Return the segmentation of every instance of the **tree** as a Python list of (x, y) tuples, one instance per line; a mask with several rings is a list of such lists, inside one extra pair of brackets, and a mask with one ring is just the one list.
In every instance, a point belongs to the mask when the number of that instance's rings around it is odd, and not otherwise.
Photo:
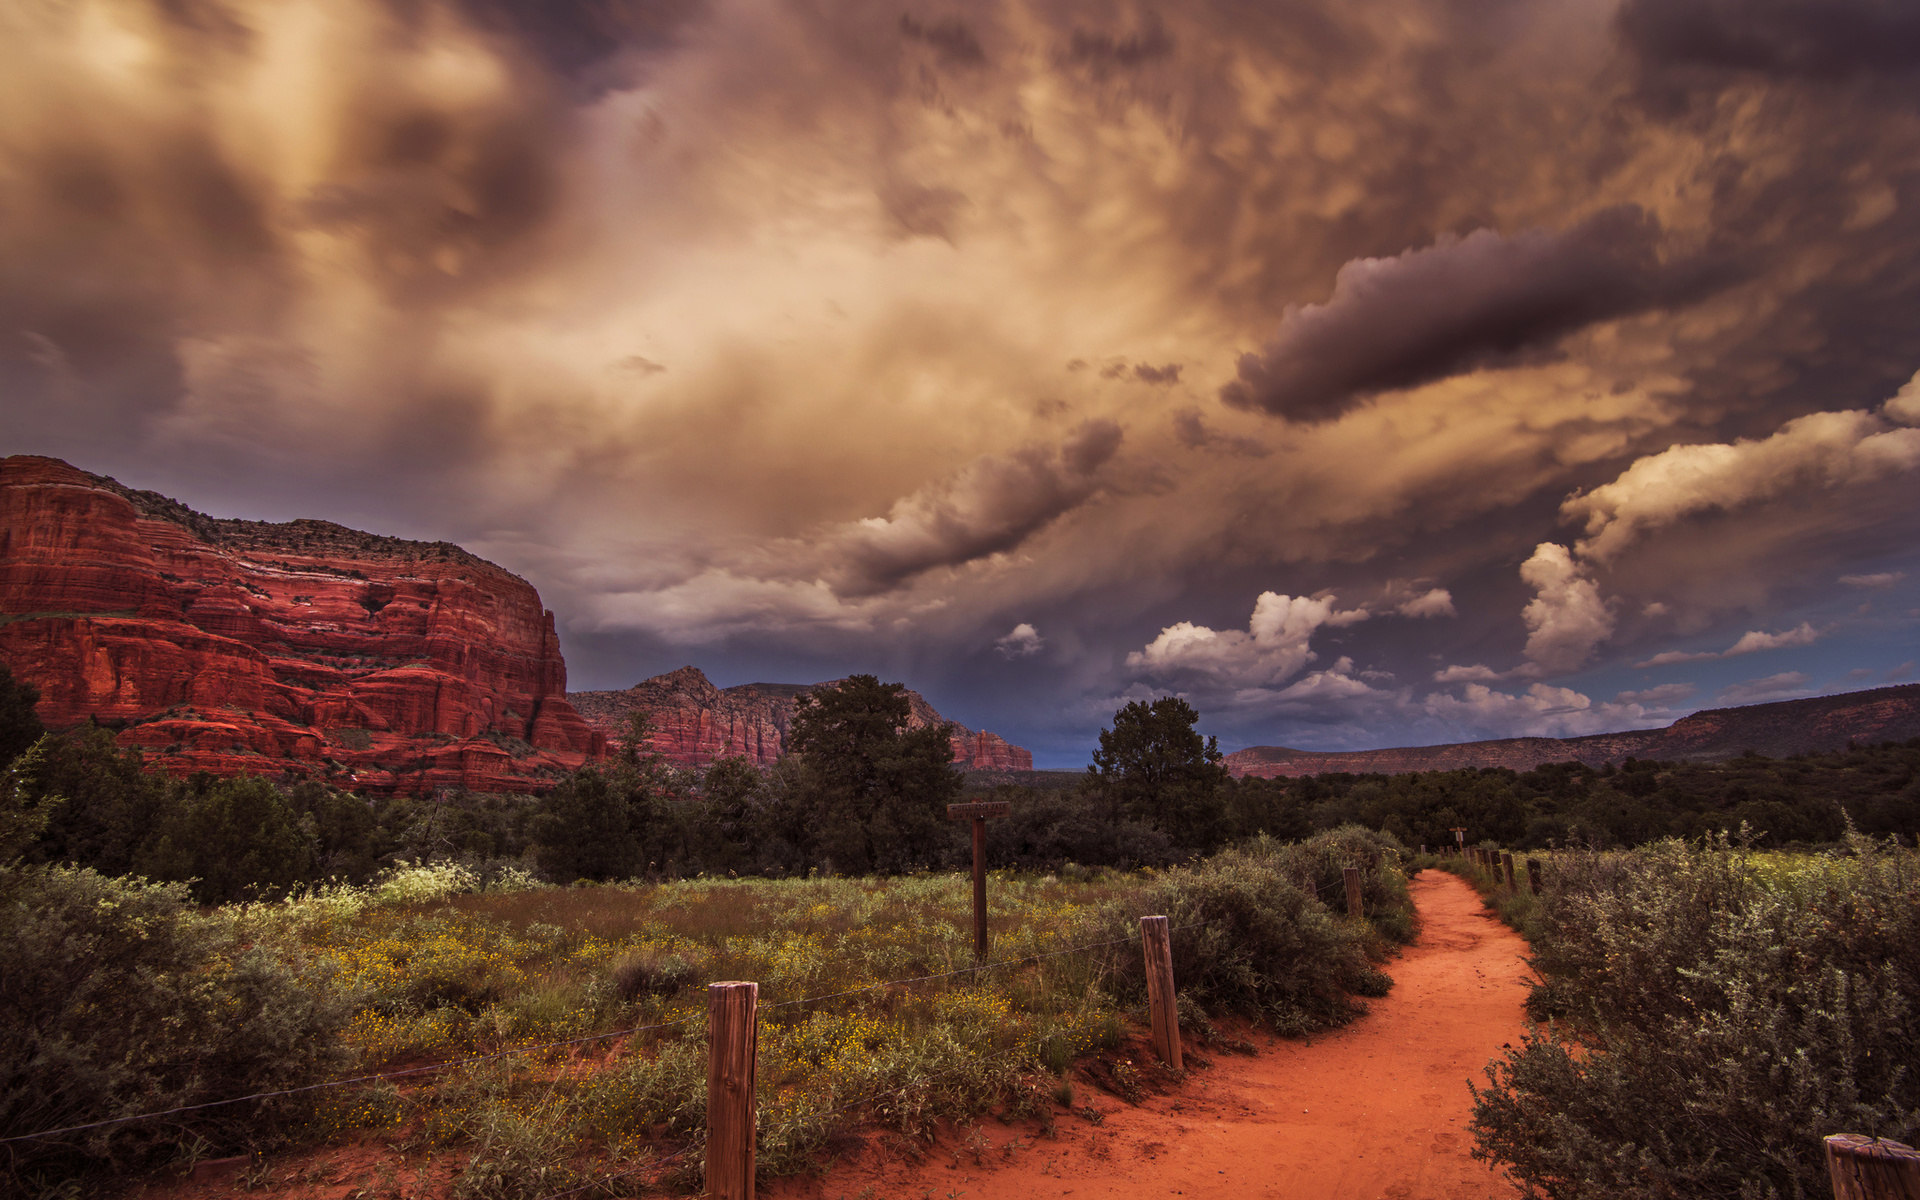
[(1130, 817), (1147, 822), (1181, 844), (1204, 849), (1216, 846), (1225, 834), (1221, 786), (1229, 777), (1215, 738), (1203, 738), (1194, 730), (1200, 714), (1178, 697), (1164, 697), (1149, 703), (1134, 701), (1115, 713), (1112, 729), (1101, 732), (1085, 784), (1088, 790), (1105, 796), (1113, 819)]
[(901, 683), (883, 684), (873, 675), (858, 675), (803, 695), (796, 704), (788, 741), (803, 767), (798, 797), (813, 847), (840, 869), (853, 873), (906, 870), (935, 863), (952, 836), (944, 817), (944, 806), (958, 797), (965, 776), (952, 768), (951, 725), (907, 728), (911, 708)]
[(134, 865), (138, 872), (164, 878), (189, 880), (194, 899), (206, 905), (282, 893), (311, 878), (316, 846), (314, 837), (270, 781), (247, 775), (221, 780), (199, 774), (188, 784), (192, 792), (159, 839)]
[(585, 765), (543, 797), (540, 811), (532, 823), (536, 857), (541, 869), (557, 882), (568, 883), (581, 878), (605, 880), (634, 874), (640, 850), (630, 811), (630, 776), (617, 766), (606, 771)]
[(0, 664), (0, 769), (4, 767), (38, 741), (46, 731), (37, 715), (35, 707), (40, 698), (40, 692), (31, 682), (15, 679), (7, 667)]

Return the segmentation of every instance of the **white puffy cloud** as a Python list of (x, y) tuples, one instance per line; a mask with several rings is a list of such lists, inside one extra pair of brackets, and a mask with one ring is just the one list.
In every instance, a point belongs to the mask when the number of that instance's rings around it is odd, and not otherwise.
[(1837, 579), (1841, 584), (1852, 587), (1866, 589), (1888, 589), (1906, 577), (1903, 571), (1842, 575)]
[(1136, 672), (1161, 679), (1193, 675), (1219, 684), (1246, 687), (1270, 686), (1290, 678), (1316, 657), (1308, 644), (1313, 634), (1322, 627), (1349, 625), (1368, 618), (1366, 609), (1336, 610), (1334, 597), (1295, 597), (1268, 591), (1259, 595), (1247, 631), (1213, 629), (1185, 621), (1163, 628), (1159, 636), (1140, 650), (1129, 653), (1125, 664)]
[(996, 649), (1004, 658), (1011, 659), (1029, 657), (1039, 652), (1045, 646), (1045, 641), (1031, 623), (1018, 623), (1009, 633), (995, 640)]
[(1909, 383), (1883, 410), (1885, 417), (1862, 410), (1812, 413), (1789, 421), (1767, 439), (1677, 446), (1637, 460), (1609, 484), (1569, 496), (1562, 506), (1563, 517), (1583, 520), (1585, 536), (1576, 544), (1581, 556), (1601, 562), (1610, 562), (1644, 533), (1703, 511), (1730, 510), (1810, 487), (1831, 488), (1874, 481), (1920, 467), (1920, 429), (1895, 427), (1888, 418), (1907, 421)]
[(1447, 589), (1436, 587), (1417, 597), (1407, 600), (1393, 610), (1402, 616), (1413, 618), (1442, 617), (1452, 617), (1457, 615), (1451, 594)]
[(1911, 426), (1920, 426), (1920, 372), (1916, 372), (1883, 407), (1883, 411), (1888, 418), (1901, 424)]
[(1523, 608), (1522, 618), (1530, 634), (1524, 651), (1533, 668), (1549, 674), (1573, 670), (1587, 661), (1596, 646), (1613, 632), (1614, 616), (1608, 603), (1601, 597), (1596, 580), (1580, 565), (1575, 563), (1566, 547), (1553, 543), (1541, 543), (1520, 569), (1522, 579), (1536, 589), (1536, 597)]
[(1504, 673), (1492, 669), (1482, 664), (1451, 665), (1433, 674), (1433, 681), (1439, 683), (1464, 682), (1492, 682), (1507, 677)]
[(1637, 702), (1595, 704), (1590, 697), (1572, 689), (1536, 682), (1519, 694), (1500, 691), (1481, 683), (1464, 683), (1458, 695), (1435, 691), (1421, 702), (1426, 713), (1452, 727), (1462, 739), (1525, 736), (1565, 737), (1666, 724), (1671, 715)]
[(1634, 665), (1640, 668), (1730, 658), (1761, 651), (1809, 645), (1821, 637), (1821, 632), (1804, 620), (1798, 627), (1777, 633), (1761, 631), (1748, 631), (1725, 650), (1697, 652), (1666, 651)]

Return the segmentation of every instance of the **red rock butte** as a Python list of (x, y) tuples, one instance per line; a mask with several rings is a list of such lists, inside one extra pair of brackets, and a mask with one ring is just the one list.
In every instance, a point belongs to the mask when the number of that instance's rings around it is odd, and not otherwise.
[(537, 790), (605, 752), (605, 738), (581, 719), (566, 697), (566, 671), (551, 615), (528, 582), (449, 543), (383, 538), (315, 519), (275, 523), (210, 518), (155, 493), (136, 491), (51, 458), (17, 455), (0, 461), (0, 662), (41, 689), (40, 717), (52, 729), (98, 721), (168, 771), (317, 778), (358, 791), (422, 793), (453, 786), (492, 792)]
[[(652, 748), (677, 767), (702, 768), (723, 757), (742, 756), (757, 765), (770, 765), (784, 752), (796, 698), (816, 687), (829, 686), (837, 681), (808, 685), (753, 683), (719, 689), (697, 668), (688, 666), (621, 690), (570, 693), (569, 698), (582, 716), (613, 743), (624, 741), (630, 711), (649, 711), (654, 729)], [(953, 765), (962, 769), (1032, 771), (1032, 753), (988, 731), (975, 731), (945, 718), (918, 693), (908, 689), (908, 728), (952, 724)]]

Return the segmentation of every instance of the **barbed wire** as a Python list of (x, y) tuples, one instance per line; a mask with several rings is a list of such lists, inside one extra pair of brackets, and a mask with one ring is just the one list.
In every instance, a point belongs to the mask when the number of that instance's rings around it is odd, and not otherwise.
[(0, 1138), (0, 1145), (35, 1140), (214, 1108), (332, 1088), (386, 1080), (452, 1069), (512, 1056), (606, 1040), (683, 1025), (694, 1019), (694, 1014), (670, 1021), (575, 1038), (510, 1048), (483, 1055), (289, 1088), (110, 1119), (29, 1134)]
[[(592, 1035), (509, 1048), (483, 1055), (230, 1098), (0, 1138), (0, 1145), (58, 1137), (97, 1129), (316, 1091), (448, 1070), (514, 1056), (608, 1040), (680, 1026), (697, 1019), (695, 1013), (675, 1020)], [(878, 982), (870, 985), (758, 1007), (757, 1014), (870, 992), (885, 988), (945, 979), (1060, 957), (1133, 942), (1133, 937), (1123, 937), (955, 970)], [(1169, 933), (1200, 927), (1210, 923), (1201, 920), (1170, 929)]]

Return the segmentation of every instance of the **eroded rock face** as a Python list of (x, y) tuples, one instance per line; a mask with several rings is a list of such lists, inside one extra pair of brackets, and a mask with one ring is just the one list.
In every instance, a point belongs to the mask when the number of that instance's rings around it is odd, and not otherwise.
[(0, 461), (0, 660), (41, 689), (40, 718), (53, 729), (98, 719), (167, 770), (316, 777), (359, 790), (419, 793), (452, 785), (487, 791), (531, 791), (605, 752), (605, 739), (571, 708), (552, 615), (529, 583), (448, 543), (423, 543), (370, 535), (318, 520), (271, 523), (209, 518), (155, 493), (138, 492), (51, 458), (16, 456)]
[(1850, 741), (1866, 744), (1920, 737), (1920, 685), (1911, 684), (1860, 692), (1697, 712), (1662, 728), (1565, 738), (1525, 738), (1352, 752), (1310, 752), (1277, 747), (1252, 747), (1227, 756), (1224, 763), (1235, 776), (1290, 777), (1328, 772), (1393, 773), (1496, 767), (1525, 771), (1547, 763), (1577, 761), (1596, 767), (1630, 757), (1668, 761), (1705, 761), (1735, 757), (1749, 750), (1772, 757), (1842, 751)]
[[(741, 755), (757, 765), (770, 765), (784, 752), (796, 699), (808, 690), (840, 681), (809, 685), (757, 683), (717, 689), (698, 668), (687, 666), (618, 691), (578, 692), (568, 696), (584, 719), (607, 737), (610, 744), (623, 744), (629, 713), (637, 709), (650, 713), (654, 731), (651, 747), (674, 766), (702, 769), (721, 758)], [(988, 731), (975, 732), (955, 723), (952, 741), (956, 768), (1032, 770), (1032, 754)], [(909, 729), (948, 723), (919, 693), (909, 690)]]

